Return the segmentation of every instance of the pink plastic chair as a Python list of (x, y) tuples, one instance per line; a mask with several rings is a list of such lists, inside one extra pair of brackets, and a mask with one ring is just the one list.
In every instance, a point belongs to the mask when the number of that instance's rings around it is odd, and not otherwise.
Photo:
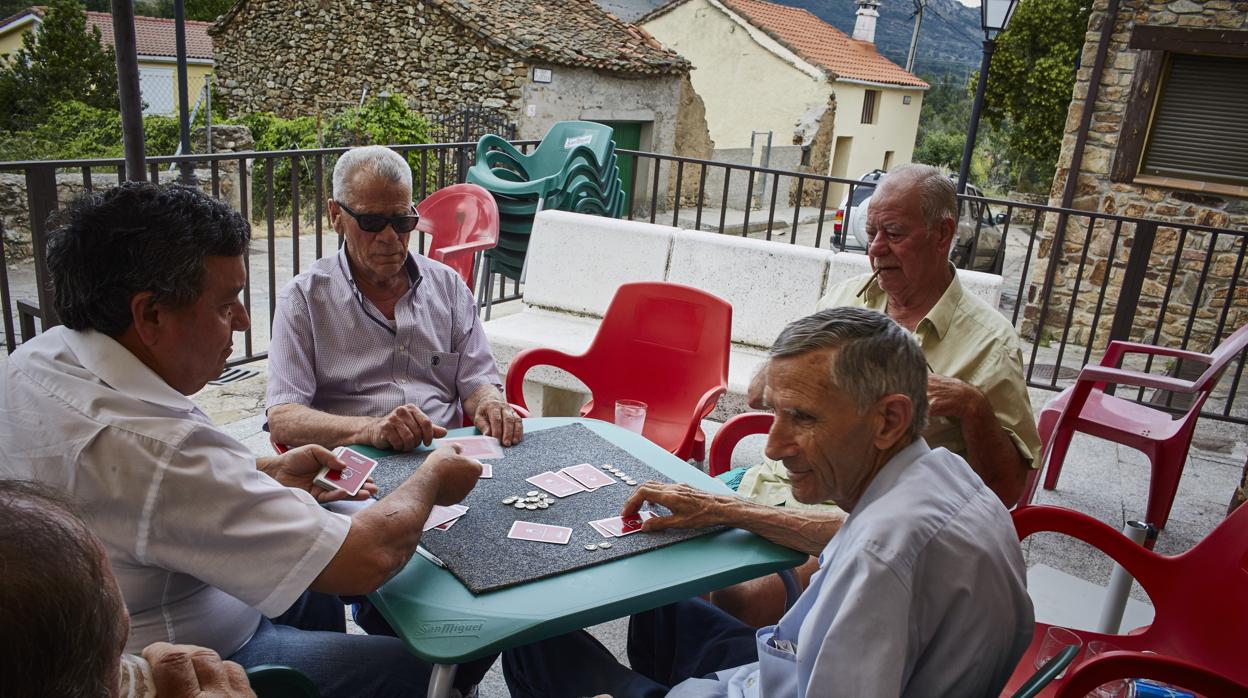
[(457, 272), (471, 291), (475, 289), (475, 263), (480, 253), (497, 245), (499, 237), (499, 215), (496, 203), (487, 190), (475, 184), (455, 184), (436, 191), (418, 204), (415, 210), (420, 218), (416, 229), (432, 236), (427, 252), (429, 258), (446, 264)]
[(614, 422), (614, 406), (617, 399), (635, 399), (648, 404), (643, 436), (682, 459), (701, 459), (700, 420), (709, 414), (727, 387), (732, 308), (728, 302), (696, 288), (667, 282), (622, 283), (607, 310), (591, 344), (583, 355), (571, 355), (549, 348), (530, 348), (514, 356), (506, 375), (507, 401), (524, 408), (523, 384), (525, 375), (533, 366), (550, 365), (571, 373), (588, 387), (593, 399), (581, 409), (581, 416)]
[[(1084, 366), (1076, 383), (1048, 403), (1039, 415), (1038, 426), (1049, 467), (1042, 485), (1047, 489), (1055, 489), (1073, 433), (1080, 432), (1106, 439), (1140, 450), (1149, 457), (1152, 471), (1145, 519), (1160, 529), (1166, 525), (1186, 459), (1192, 436), (1201, 408), (1231, 360), (1248, 346), (1248, 325), (1236, 331), (1211, 353), (1207, 354), (1122, 341), (1111, 342), (1099, 365)], [(1188, 411), (1178, 419), (1173, 419), (1169, 413), (1107, 394), (1103, 391), (1107, 384), (1139, 386), (1195, 396)], [(1200, 377), (1193, 381), (1117, 368), (1126, 353), (1139, 353), (1170, 357), (1209, 364)]]
[[(1089, 641), (1105, 640), (1122, 650), (1086, 661), (1086, 649), (1076, 657), (1071, 674), (1055, 681), (1041, 695), (1084, 696), (1089, 688), (1125, 675), (1114, 671), (1119, 656), (1137, 656), (1147, 651), (1171, 660), (1170, 665), (1184, 664), (1224, 678), (1229, 685), (1248, 683), (1248, 661), (1244, 661), (1244, 621), (1248, 616), (1248, 506), (1241, 506), (1191, 549), (1176, 556), (1159, 555), (1135, 543), (1110, 526), (1079, 512), (1053, 506), (1033, 505), (1016, 509), (1012, 515), (1020, 540), (1039, 532), (1050, 531), (1070, 536), (1097, 548), (1123, 567), (1140, 584), (1154, 605), (1155, 615), (1151, 625), (1122, 634), (1105, 634), (1081, 630), (1070, 631), (1082, 638), (1084, 649)], [(1035, 672), (1034, 660), (1049, 626), (1036, 622), (1032, 641), (1002, 694), (1007, 696)], [(1165, 681), (1180, 678), (1173, 674), (1144, 673), (1141, 665), (1118, 666), (1127, 671), (1139, 666), (1143, 672), (1134, 676), (1150, 676)], [(1085, 667), (1093, 678), (1078, 678)]]
[(1082, 698), (1099, 686), (1118, 679), (1146, 678), (1162, 682), (1210, 697), (1240, 697), (1248, 695), (1248, 683), (1237, 681), (1193, 663), (1177, 659), (1139, 652), (1111, 652), (1095, 658), (1078, 667), (1067, 679), (1057, 694), (1058, 698)]
[(731, 460), (734, 449), (740, 440), (748, 435), (768, 433), (774, 420), (772, 413), (750, 412), (736, 415), (723, 423), (713, 438), (708, 459), (708, 474), (713, 477), (717, 476), (731, 469)]

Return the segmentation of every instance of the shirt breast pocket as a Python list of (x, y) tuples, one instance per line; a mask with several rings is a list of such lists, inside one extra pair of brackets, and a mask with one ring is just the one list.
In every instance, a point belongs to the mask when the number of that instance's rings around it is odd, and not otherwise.
[(448, 401), (461, 396), (456, 396), (456, 391), (458, 370), (461, 354), (452, 352), (429, 352), (426, 367), (430, 374), (432, 383), (440, 388)]

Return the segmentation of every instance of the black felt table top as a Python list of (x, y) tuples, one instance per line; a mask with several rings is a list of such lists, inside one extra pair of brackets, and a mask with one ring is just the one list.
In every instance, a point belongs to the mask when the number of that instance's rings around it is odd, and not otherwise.
[[(636, 488), (616, 479), (615, 484), (561, 498), (551, 497), (553, 503), (548, 509), (522, 510), (501, 503), (504, 498), (541, 489), (524, 480), (545, 471), (553, 471), (586, 462), (601, 470), (603, 464), (613, 464), (639, 483), (647, 481), (673, 482), (583, 425), (574, 423), (526, 434), (522, 442), (505, 450), (504, 458), (482, 461), (493, 464), (493, 478), (481, 480), (462, 503), (470, 510), (447, 531), (429, 530), (422, 535), (422, 545), (445, 562), (449, 570), (475, 595), (648, 551), (719, 530), (679, 531), (634, 534), (617, 538), (605, 538), (587, 522), (617, 515)], [(382, 496), (399, 486), (424, 460), (430, 452), (383, 456), (373, 474)], [(506, 536), (515, 520), (571, 527), (571, 540), (565, 545), (511, 539)], [(585, 550), (584, 544), (610, 541), (611, 549)]]

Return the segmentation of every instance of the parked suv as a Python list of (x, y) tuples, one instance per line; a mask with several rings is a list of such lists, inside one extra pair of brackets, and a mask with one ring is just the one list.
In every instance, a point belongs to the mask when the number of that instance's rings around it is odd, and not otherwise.
[[(1000, 274), (1004, 262), (1005, 240), (1000, 224), (1004, 216), (994, 216), (987, 202), (959, 199), (959, 209), (957, 239), (951, 249), (950, 258), (957, 267)], [(853, 206), (847, 210), (848, 195), (836, 215), (837, 231), (845, 230), (846, 249), (865, 251), (867, 247), (866, 222), (874, 186), (856, 186), (853, 193)], [(877, 170), (864, 174), (861, 181), (877, 185), (887, 173)], [(983, 192), (973, 185), (967, 184), (966, 196), (983, 197)], [(975, 259), (969, 260), (973, 248)]]

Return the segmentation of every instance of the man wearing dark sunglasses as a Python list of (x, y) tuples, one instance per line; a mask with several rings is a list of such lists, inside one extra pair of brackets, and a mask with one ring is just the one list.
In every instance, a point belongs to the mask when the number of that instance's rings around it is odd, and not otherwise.
[(510, 445), (522, 439), (521, 419), (503, 400), (497, 368), (479, 319), (475, 299), (454, 270), (407, 250), (418, 219), (412, 204), (411, 169), (402, 156), (383, 146), (368, 146), (350, 150), (337, 161), (333, 177), (333, 195), (328, 202), (329, 221), (346, 242), (337, 254), (318, 260), (279, 294), (270, 347), (266, 413), (274, 442), (293, 445), (315, 443), (329, 447), (356, 442), (393, 450), (410, 450), (462, 425), (467, 414), (480, 431)]

